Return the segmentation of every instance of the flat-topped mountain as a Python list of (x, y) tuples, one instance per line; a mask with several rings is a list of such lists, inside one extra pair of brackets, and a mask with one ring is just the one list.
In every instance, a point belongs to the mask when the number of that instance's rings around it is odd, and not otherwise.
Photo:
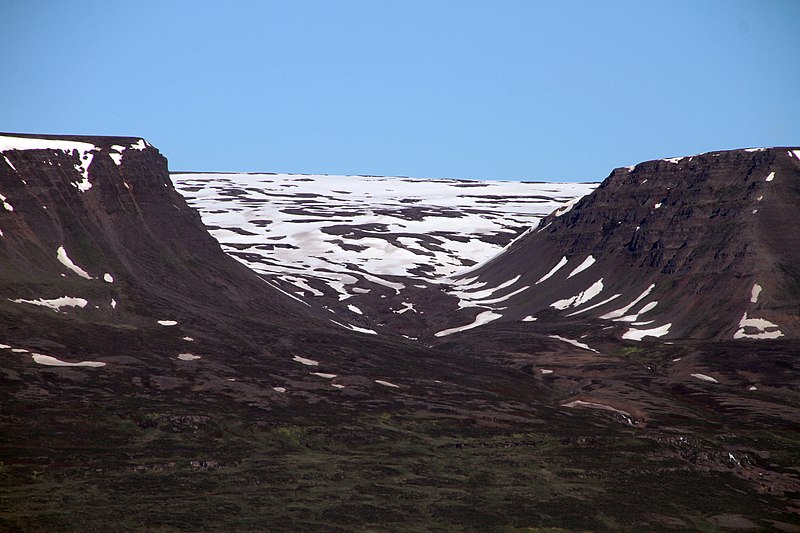
[(466, 298), (477, 291), (503, 308), (502, 319), (530, 320), (593, 321), (602, 327), (614, 326), (625, 339), (657, 338), (766, 339), (800, 336), (800, 238), (794, 228), (800, 220), (800, 150), (791, 147), (717, 152), (688, 157), (651, 161), (613, 171), (592, 193), (582, 197), (571, 209), (555, 212), (502, 253), (461, 279), (457, 290)]

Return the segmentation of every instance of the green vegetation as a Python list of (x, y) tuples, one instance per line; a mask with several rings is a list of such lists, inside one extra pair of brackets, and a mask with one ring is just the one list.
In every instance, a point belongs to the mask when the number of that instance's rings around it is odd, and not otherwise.
[[(542, 532), (663, 529), (670, 523), (685, 529), (715, 530), (710, 516), (732, 509), (749, 517), (774, 516), (782, 504), (769, 495), (755, 496), (745, 482), (732, 474), (694, 466), (668, 445), (649, 433), (611, 424), (586, 432), (587, 425), (559, 423), (557, 434), (548, 427), (486, 430), (424, 412), (366, 414), (316, 423), (296, 420), (278, 424), (225, 412), (173, 413), (142, 408), (143, 415), (87, 409), (52, 410), (24, 422), (25, 443), (6, 437), (0, 444), (4, 464), (0, 470), (0, 529), (15, 531), (143, 531), (475, 531)], [(800, 459), (796, 435), (752, 434), (762, 447), (774, 446), (789, 461)], [(694, 440), (693, 446), (700, 450), (721, 445), (711, 434), (705, 441)], [(67, 434), (69, 446), (58, 445)]]

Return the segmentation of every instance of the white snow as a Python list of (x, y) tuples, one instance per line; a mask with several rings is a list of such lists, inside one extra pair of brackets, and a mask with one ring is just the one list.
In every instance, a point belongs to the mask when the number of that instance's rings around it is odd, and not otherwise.
[(751, 386), (747, 389), (750, 391), (753, 391), (757, 390), (757, 387), (755, 386)]
[(769, 182), (773, 181), (773, 180), (775, 176), (775, 172), (773, 171), (767, 176), (765, 181)]
[(654, 209), (659, 209), (661, 207), (662, 203), (660, 201), (659, 203), (655, 203), (654, 205)]
[[(530, 289), (530, 286), (524, 286), (512, 292), (502, 296), (490, 299), (469, 301), (472, 306), (486, 306), (495, 304), (503, 302), (516, 295), (526, 291), (526, 290)], [(459, 306), (462, 307), (467, 307), (465, 306)]]
[(57, 257), (60, 262), (66, 267), (71, 270), (78, 275), (86, 279), (92, 279), (92, 277), (84, 270), (76, 265), (68, 256), (64, 246), (60, 246), (57, 251)]
[(362, 315), (363, 315), (363, 313), (357, 306), (350, 304), (347, 305), (347, 306), (349, 310), (357, 314)]
[(493, 237), (497, 235), (521, 235), (555, 209), (595, 188), (595, 184), (553, 184), (510, 182), (473, 182), (380, 177), (271, 174), (173, 174), (176, 186), (200, 212), (206, 225), (218, 228), (210, 231), (221, 243), (224, 250), (260, 274), (276, 277), (285, 289), (283, 276), (305, 279), (316, 290), (345, 299), (379, 285), (401, 290), (404, 286), (394, 275), (407, 279), (450, 284), (446, 278), (463, 272), (467, 265), (478, 264), (493, 257), (502, 248)]
[(576, 307), (593, 299), (603, 291), (603, 278), (601, 278), (589, 287), (589, 288), (570, 298), (559, 300), (551, 304), (551, 307), (561, 310), (567, 309), (569, 307)]
[(375, 380), (375, 383), (388, 387), (397, 388), (399, 388), (399, 386), (394, 384), (387, 381), (381, 380)]
[(337, 377), (337, 374), (314, 372), (310, 374), (313, 375), (321, 377), (327, 379), (332, 379)]
[(586, 259), (567, 276), (567, 280), (568, 279), (589, 268), (596, 262), (595, 258), (590, 254)]
[(667, 324), (651, 329), (641, 330), (632, 328), (625, 332), (622, 336), (623, 339), (641, 341), (645, 336), (662, 337), (668, 333), (672, 323), (667, 323)]
[[(734, 334), (734, 339), (740, 339), (744, 338), (751, 339), (775, 339), (783, 336), (783, 333), (779, 330), (779, 326), (765, 319), (757, 318), (748, 318), (746, 311), (739, 323), (739, 328)], [(746, 333), (744, 328), (753, 328), (758, 331), (755, 333)]]
[(115, 281), (110, 273), (105, 273), (103, 277), (104, 281), (108, 283), (112, 283)]
[(3, 208), (8, 211), (11, 212), (13, 211), (13, 207), (9, 202), (8, 204), (7, 199), (4, 195), (0, 194), (0, 200), (3, 204)]
[(344, 385), (340, 384), (334, 384), (336, 383), (330, 385), (333, 387), (339, 389), (344, 389), (345, 387)]
[(599, 353), (598, 351), (590, 347), (584, 343), (574, 340), (562, 337), (558, 335), (551, 335), (548, 337), (555, 339), (568, 343), (574, 346), (594, 352)]
[(96, 147), (89, 143), (61, 140), (31, 138), (6, 136), (0, 136), (0, 152), (11, 150), (58, 150), (62, 151), (66, 154), (73, 154), (77, 149), (79, 162), (75, 164), (75, 168), (80, 171), (83, 177), (82, 181), (74, 184), (82, 193), (91, 188), (91, 184), (88, 179), (88, 169), (91, 163)]
[(63, 361), (51, 356), (36, 353), (32, 354), (32, 358), (36, 363), (48, 366), (77, 367), (102, 367), (107, 365), (103, 362), (87, 361), (83, 361), (75, 363), (71, 363)]
[(8, 158), (7, 156), (4, 156), (4, 159), (9, 166), (16, 172), (16, 168), (15, 167)]
[(682, 157), (675, 157), (671, 158), (665, 158), (661, 160), (671, 163), (676, 164), (677, 164), (684, 158)]
[(111, 307), (115, 309), (117, 304), (116, 300), (112, 298), (110, 303)]
[(573, 209), (577, 202), (582, 198), (578, 197), (566, 203), (566, 204), (555, 211), (555, 217), (559, 217)]
[(557, 271), (567, 264), (568, 260), (566, 257), (562, 257), (558, 264), (553, 267), (547, 274), (538, 280), (535, 284), (539, 284), (553, 276)]
[(349, 330), (367, 334), (377, 335), (377, 332), (371, 329), (363, 328), (350, 324), (345, 324), (332, 319), (330, 319), (331, 322), (344, 328)]
[(14, 353), (26, 353), (30, 352), (26, 349), (18, 348), (14, 348), (10, 350)]
[(800, 150), (793, 150), (795, 151), (791, 151), (790, 150), (789, 155), (795, 154), (793, 155), (798, 159), (800, 159)]
[(82, 298), (65, 296), (60, 298), (50, 299), (38, 299), (34, 300), (18, 299), (10, 300), (15, 303), (24, 303), (32, 305), (47, 307), (59, 313), (62, 307), (79, 307), (84, 308), (88, 303), (88, 301)]
[(179, 360), (187, 361), (191, 361), (196, 360), (201, 358), (201, 356), (196, 355), (189, 353), (182, 353), (177, 356)]
[(193, 342), (195, 340), (191, 337), (187, 336), (183, 337), (182, 336), (182, 340), (189, 342)]
[(535, 321), (538, 319), (530, 314), (522, 319), (523, 322), (530, 322)]
[(286, 388), (284, 387), (273, 387), (273, 390), (279, 393), (284, 393), (286, 392)]
[(158, 320), (157, 323), (163, 326), (174, 326), (178, 324), (178, 322), (174, 320)]
[(10, 345), (0, 344), (0, 349), (10, 349), (11, 347)]
[(758, 301), (759, 296), (762, 290), (762, 288), (758, 283), (754, 284), (751, 290), (751, 295), (750, 302), (753, 303), (757, 303)]
[(502, 317), (501, 314), (489, 310), (480, 313), (477, 315), (472, 323), (466, 325), (448, 329), (435, 333), (435, 337), (441, 337), (474, 328), (485, 324)]
[(612, 301), (616, 299), (622, 295), (618, 293), (613, 295), (610, 297), (602, 301), (580, 310), (570, 313), (565, 316), (574, 316), (581, 313), (594, 309)]
[(704, 381), (712, 383), (718, 383), (718, 380), (710, 376), (704, 374), (698, 373), (692, 373), (691, 376), (702, 381)]
[(416, 312), (414, 305), (412, 302), (402, 302), (403, 308), (399, 310), (392, 311), (396, 314), (402, 314), (410, 310)]
[(319, 364), (317, 361), (299, 356), (293, 356), (293, 361), (300, 363), (307, 366), (318, 366)]
[(636, 313), (631, 315), (627, 315), (622, 317), (613, 319), (614, 321), (627, 322), (631, 322), (635, 323), (639, 320), (639, 316), (648, 312), (656, 307), (659, 301), (653, 301), (643, 306), (641, 310)]
[(553, 370), (547, 369), (540, 369), (540, 372), (543, 374), (552, 374), (553, 372)]
[(655, 287), (655, 284), (652, 284), (632, 302), (628, 305), (624, 307), (610, 312), (599, 317), (602, 319), (612, 319), (620, 317), (624, 315), (633, 307), (640, 301), (649, 295)]

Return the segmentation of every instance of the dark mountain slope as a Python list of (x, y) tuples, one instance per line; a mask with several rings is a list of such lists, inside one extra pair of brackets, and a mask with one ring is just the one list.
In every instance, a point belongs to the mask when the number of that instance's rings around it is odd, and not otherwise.
[(492, 294), (494, 298), (520, 291), (503, 301), (502, 320), (523, 318), (530, 315), (541, 320), (577, 321), (596, 320), (615, 327), (625, 338), (638, 339), (650, 335), (666, 339), (687, 338), (714, 339), (800, 337), (800, 235), (792, 229), (800, 220), (800, 152), (792, 147), (707, 153), (696, 156), (646, 162), (633, 167), (616, 169), (595, 191), (579, 200), (571, 210), (546, 217), (537, 229), (517, 241), (503, 253), (466, 276), (477, 291), (515, 281)]

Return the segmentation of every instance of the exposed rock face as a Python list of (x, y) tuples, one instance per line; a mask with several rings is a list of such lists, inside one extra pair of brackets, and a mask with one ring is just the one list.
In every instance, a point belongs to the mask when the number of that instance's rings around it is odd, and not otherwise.
[(624, 337), (635, 339), (650, 335), (665, 338), (699, 338), (714, 339), (799, 337), (800, 333), (800, 235), (791, 229), (800, 221), (800, 152), (794, 147), (716, 152), (689, 157), (653, 161), (615, 170), (597, 189), (577, 202), (571, 210), (546, 217), (538, 228), (469, 276), (492, 287), (512, 278), (517, 280), (494, 296), (502, 296), (524, 286), (531, 287), (505, 301), (504, 318), (519, 319), (531, 315), (540, 319), (601, 320), (618, 326)]

